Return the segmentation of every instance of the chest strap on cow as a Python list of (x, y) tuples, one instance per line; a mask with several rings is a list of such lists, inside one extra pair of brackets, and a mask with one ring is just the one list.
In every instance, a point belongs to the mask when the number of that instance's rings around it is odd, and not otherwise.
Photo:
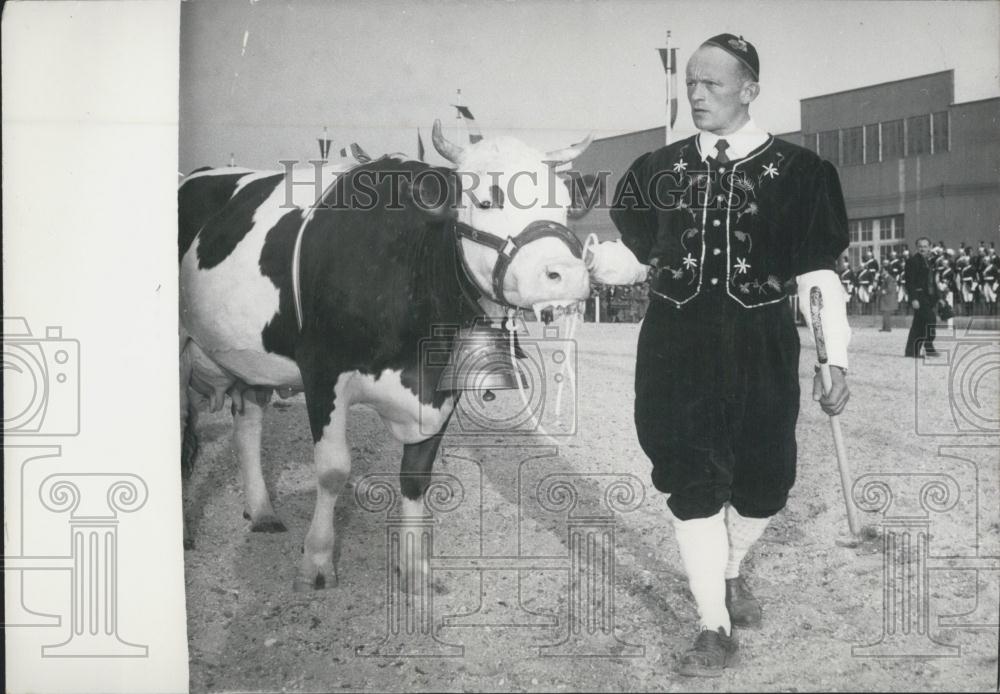
[[(575, 234), (566, 226), (550, 220), (537, 220), (528, 224), (517, 236), (504, 238), (486, 231), (479, 230), (465, 223), (456, 221), (454, 226), (459, 246), (463, 237), (476, 243), (489, 247), (498, 253), (498, 258), (494, 266), (492, 277), (493, 298), (504, 306), (513, 306), (505, 297), (503, 286), (507, 271), (518, 252), (529, 243), (544, 238), (556, 238), (562, 241), (578, 259), (583, 257), (583, 245)], [(466, 265), (464, 253), (461, 253), (462, 262)]]

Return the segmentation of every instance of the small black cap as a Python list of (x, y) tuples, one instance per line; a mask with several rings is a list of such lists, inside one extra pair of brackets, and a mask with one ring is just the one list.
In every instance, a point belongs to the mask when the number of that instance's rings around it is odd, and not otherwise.
[(708, 39), (701, 45), (709, 45), (717, 47), (731, 54), (750, 70), (755, 80), (759, 80), (759, 58), (756, 48), (742, 37), (727, 33), (723, 33)]

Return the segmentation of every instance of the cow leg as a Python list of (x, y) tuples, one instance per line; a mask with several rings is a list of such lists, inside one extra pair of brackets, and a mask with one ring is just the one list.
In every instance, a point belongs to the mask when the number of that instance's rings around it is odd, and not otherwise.
[(242, 407), (238, 406), (236, 396), (232, 407), (234, 423), (234, 443), (241, 470), (245, 501), (244, 516), (251, 521), (251, 532), (283, 532), (287, 529), (274, 512), (263, 475), (261, 461), (261, 446), (263, 415), (263, 407), (267, 401), (267, 393), (252, 389), (242, 391)]
[[(196, 430), (197, 424), (197, 408), (192, 397), (192, 393), (186, 385), (182, 385), (180, 392), (181, 426), (181, 469), (182, 495), (193, 472), (194, 462), (199, 446)], [(182, 513), (183, 541), (184, 550), (193, 549), (195, 545), (192, 531), (189, 527), (187, 516)]]
[[(179, 363), (179, 400), (180, 412), (182, 496), (193, 471), (194, 462), (198, 449), (197, 426), (197, 410), (189, 384), (193, 371), (193, 355), (187, 347), (191, 343), (186, 335), (182, 334), (180, 338)], [(183, 545), (185, 550), (194, 548), (194, 539), (186, 515), (182, 513)]]
[(322, 428), (321, 434), (314, 445), (314, 457), (317, 481), (317, 494), (313, 517), (304, 542), (302, 564), (293, 585), (296, 592), (337, 586), (338, 578), (333, 559), (335, 539), (334, 515), (337, 499), (349, 477), (351, 466), (350, 452), (346, 437), (346, 422), (348, 407), (346, 402), (341, 406), (335, 407), (329, 415), (329, 423)]
[(422, 442), (411, 444), (405, 444), (400, 474), (400, 483), (402, 494), (401, 510), (404, 521), (401, 543), (403, 548), (412, 548), (412, 551), (402, 551), (401, 566), (396, 568), (401, 574), (403, 589), (408, 593), (417, 595), (425, 593), (430, 587), (430, 569), (427, 557), (418, 550), (423, 546), (422, 535), (426, 530), (419, 524), (408, 525), (405, 521), (411, 519), (416, 521), (425, 517), (424, 495), (431, 481), (431, 473), (443, 433), (443, 428), (442, 432)]

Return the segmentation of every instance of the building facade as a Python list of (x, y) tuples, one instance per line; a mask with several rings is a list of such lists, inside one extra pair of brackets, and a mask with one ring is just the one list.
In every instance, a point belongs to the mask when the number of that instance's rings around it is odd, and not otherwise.
[[(954, 72), (949, 70), (805, 99), (800, 101), (802, 130), (776, 136), (812, 149), (838, 167), (849, 218), (851, 264), (856, 267), (866, 249), (883, 258), (893, 251), (912, 246), (921, 235), (957, 251), (962, 244), (978, 247), (979, 243), (1000, 243), (1000, 97), (954, 104)], [(665, 131), (659, 127), (595, 141), (573, 167), (582, 173), (606, 172), (606, 200), (612, 202), (614, 187), (632, 161), (642, 153), (663, 146)], [(606, 209), (596, 209), (574, 223), (577, 234), (597, 233), (601, 241), (618, 237)]]

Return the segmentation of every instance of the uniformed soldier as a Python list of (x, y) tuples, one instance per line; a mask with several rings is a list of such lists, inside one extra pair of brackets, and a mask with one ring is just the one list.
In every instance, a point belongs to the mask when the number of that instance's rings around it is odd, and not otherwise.
[(1000, 283), (1000, 258), (996, 253), (995, 249), (991, 249), (985, 259), (981, 270), (980, 279), (982, 294), (986, 309), (987, 315), (996, 315), (997, 309), (998, 281)]
[(840, 413), (847, 402), (847, 345), (850, 333), (835, 264), (848, 245), (846, 210), (836, 169), (811, 151), (773, 137), (750, 120), (749, 106), (760, 91), (758, 51), (741, 37), (723, 33), (706, 41), (691, 57), (686, 72), (687, 93), (698, 134), (638, 157), (620, 182), (610, 214), (632, 256), (619, 267), (620, 250), (604, 243), (595, 250), (594, 273), (614, 275), (623, 283), (637, 282), (645, 264), (654, 267), (650, 287), (651, 303), (640, 332), (635, 379), (635, 420), (640, 444), (652, 462), (652, 484), (665, 494), (682, 560), (699, 613), (699, 634), (679, 661), (681, 675), (717, 676), (732, 663), (738, 647), (731, 627), (759, 624), (763, 611), (740, 572), (741, 562), (772, 516), (784, 507), (796, 473), (795, 427), (799, 408), (799, 337), (784, 286), (796, 277), (801, 304), (807, 317), (811, 287), (820, 287), (825, 299), (822, 317), (834, 382), (828, 395), (814, 381), (814, 395), (827, 413)]
[(910, 301), (907, 283), (905, 268), (910, 258), (910, 252), (908, 248), (904, 248), (900, 257), (902, 268), (899, 275), (897, 275), (897, 295), (900, 303), (903, 307), (904, 313), (908, 314), (910, 311)]
[(845, 305), (851, 305), (854, 297), (856, 282), (855, 274), (850, 265), (848, 258), (842, 258), (839, 273), (839, 278), (844, 294)]
[(876, 294), (876, 287), (878, 279), (878, 273), (879, 267), (878, 262), (871, 251), (868, 250), (864, 252), (862, 265), (857, 274), (857, 297), (860, 304), (861, 315), (868, 315), (872, 313), (873, 305), (873, 299)]
[[(954, 309), (955, 283), (955, 274), (949, 254), (946, 253), (941, 255), (938, 262), (936, 280), (938, 288), (939, 300), (944, 303), (950, 308)], [(945, 322), (946, 327), (951, 328), (953, 325), (953, 318), (949, 318)]]
[(964, 315), (969, 316), (973, 315), (975, 301), (979, 287), (979, 274), (971, 258), (968, 254), (963, 254), (958, 261), (958, 276), (957, 280), (960, 286), (960, 291)]
[(877, 278), (880, 272), (881, 266), (879, 261), (871, 250), (865, 252), (864, 268), (873, 272), (874, 272)]
[(898, 280), (898, 278), (902, 273), (904, 264), (899, 254), (893, 249), (889, 254), (887, 263), (886, 263), (888, 271)]
[(881, 272), (878, 293), (879, 310), (882, 316), (882, 323), (881, 332), (891, 332), (891, 317), (896, 311), (898, 307), (897, 280), (888, 267), (884, 267)]

